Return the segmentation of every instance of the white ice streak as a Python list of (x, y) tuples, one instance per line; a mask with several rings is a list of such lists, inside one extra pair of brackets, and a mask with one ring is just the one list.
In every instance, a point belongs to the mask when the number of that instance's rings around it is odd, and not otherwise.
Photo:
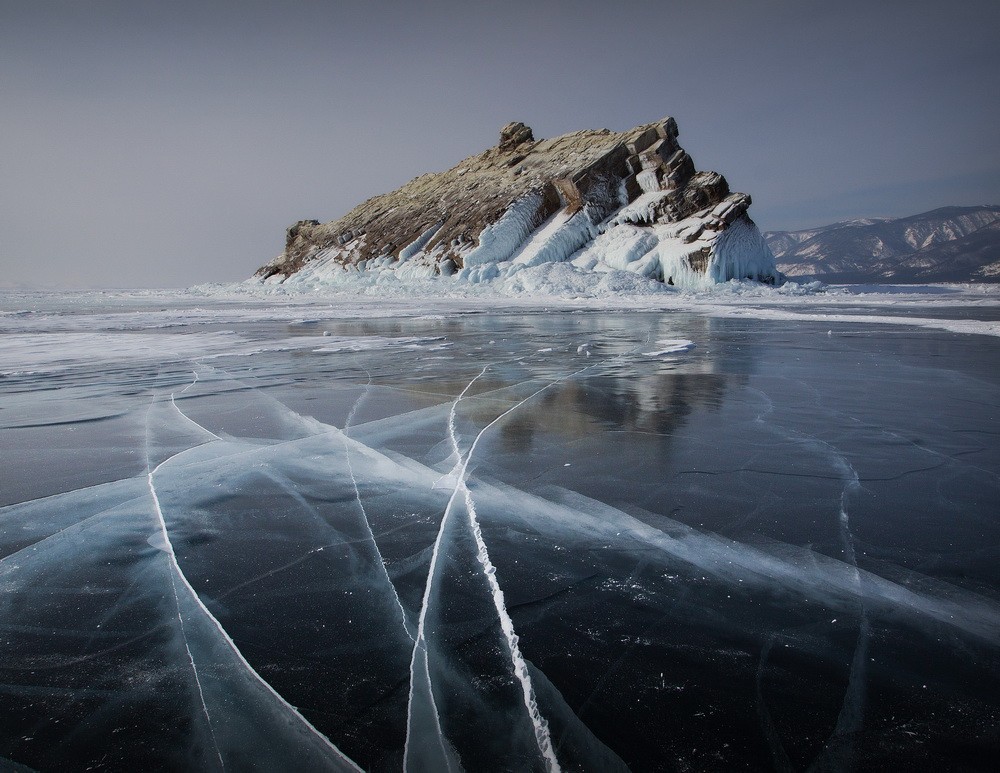
[[(505, 503), (505, 510), (515, 515), (530, 513), (531, 529), (538, 530), (546, 526), (617, 543), (627, 540), (658, 551), (722, 578), (739, 579), (757, 585), (774, 583), (827, 603), (842, 604), (856, 601), (858, 592), (854, 568), (842, 561), (790, 545), (775, 545), (780, 554), (708, 533), (704, 533), (662, 516), (657, 518), (671, 533), (649, 525), (621, 510), (570, 492), (560, 492), (561, 502), (552, 502), (515, 489), (493, 485), (496, 497)], [(940, 587), (936, 594), (934, 584), (925, 581), (920, 592), (865, 570), (858, 570), (863, 577), (862, 590), (866, 603), (931, 619), (988, 641), (995, 641), (1000, 634), (1000, 608), (990, 600), (971, 592), (959, 592), (949, 586)]]
[[(193, 370), (192, 373), (193, 378), (192, 382), (183, 388), (180, 392), (181, 395), (185, 393), (196, 385), (199, 380), (199, 376), (196, 370)], [(170, 396), (173, 397), (173, 394)]]
[[(345, 420), (344, 431), (323, 423), (313, 418), (302, 416), (271, 396), (256, 389), (252, 391), (277, 409), (280, 415), (289, 419), (295, 424), (313, 433), (338, 435), (344, 448), (348, 471), (352, 484), (356, 500), (369, 541), (373, 548), (377, 562), (400, 613), (401, 624), (406, 635), (412, 641), (414, 637), (410, 621), (393, 582), (389, 576), (383, 555), (380, 550), (365, 509), (353, 464), (351, 452), (351, 445), (348, 440), (348, 432), (361, 405), (369, 393), (372, 381), (370, 372), (366, 371), (368, 381), (363, 391), (353, 404)], [(217, 439), (221, 439), (186, 416), (178, 408), (178, 412), (186, 419)], [(228, 377), (238, 382), (232, 375), (219, 368), (212, 368)], [(170, 400), (173, 404), (173, 394)]]
[(655, 345), (660, 348), (655, 351), (649, 352), (644, 352), (642, 356), (651, 357), (660, 357), (687, 352), (695, 347), (695, 342), (685, 339), (662, 339), (657, 341)]
[[(295, 707), (290, 704), (251, 666), (217, 618), (211, 613), (187, 578), (180, 566), (171, 540), (154, 481), (155, 475), (174, 459), (185, 452), (181, 451), (168, 457), (147, 472), (146, 480), (159, 527), (163, 550), (167, 555), (171, 571), (171, 583), (181, 629), (202, 706), (220, 764), (224, 770), (225, 764), (216, 740), (200, 677), (186, 635), (177, 584), (217, 631), (220, 637), (249, 675), (254, 679), (278, 702), (281, 707), (310, 732), (348, 769), (360, 771), (359, 767), (308, 721)], [(171, 403), (175, 395), (171, 392)], [(147, 424), (147, 450), (148, 446), (148, 428)]]
[(443, 223), (439, 221), (426, 230), (414, 241), (404, 247), (399, 254), (399, 262), (403, 263), (420, 253), (440, 228)]
[[(178, 579), (185, 577), (181, 571), (169, 537), (154, 483), (154, 475), (165, 464), (177, 454), (170, 456), (152, 469), (148, 469), (149, 437), (149, 415), (147, 411), (146, 422), (147, 444), (147, 484), (161, 531), (162, 543), (168, 556), (172, 594), (174, 598), (180, 632), (188, 658), (199, 697), (200, 702), (215, 753), (223, 770), (225, 769), (225, 763), (214, 730), (210, 713), (206, 702), (203, 688), (197, 665), (191, 651), (177, 587)], [(197, 598), (193, 588), (187, 584), (190, 593)], [(176, 409), (173, 392), (171, 393), (171, 402)]]
[(510, 259), (535, 228), (535, 219), (543, 199), (539, 193), (531, 193), (513, 202), (495, 223), (486, 226), (478, 236), (478, 246), (463, 256), (463, 269), (459, 274), (460, 278), (476, 279), (476, 275), (471, 273), (472, 269), (489, 264), (495, 264)]
[[(835, 560), (801, 551), (803, 558), (773, 555), (750, 546), (689, 530), (680, 536), (670, 536), (639, 522), (620, 511), (595, 503), (575, 505), (570, 510), (522, 491), (477, 486), (477, 499), (486, 496), (493, 502), (504, 501), (507, 511), (530, 513), (534, 529), (549, 521), (560, 529), (569, 528), (580, 533), (594, 531), (611, 539), (619, 532), (649, 546), (657, 546), (666, 553), (703, 568), (723, 574), (732, 573), (748, 581), (777, 583), (821, 599), (848, 600), (862, 596), (866, 602), (876, 602), (882, 606), (918, 613), (981, 637), (991, 638), (1000, 632), (1000, 618), (995, 607), (971, 594), (955, 599), (914, 592), (906, 587)], [(402, 471), (419, 472), (429, 484), (438, 474), (411, 461), (406, 468), (399, 467), (403, 460), (384, 457), (360, 445), (358, 451), (382, 461), (382, 473), (392, 479), (392, 468)], [(433, 561), (437, 562), (443, 536), (439, 530)], [(430, 597), (425, 586), (423, 615)], [(446, 510), (445, 519), (451, 516), (451, 507)]]
[[(489, 584), (494, 605), (511, 655), (513, 671), (521, 686), (524, 704), (533, 727), (537, 746), (549, 771), (559, 771), (560, 767), (552, 743), (547, 721), (541, 716), (527, 664), (521, 652), (512, 620), (506, 608), (505, 600), (479, 524), (473, 497), (467, 483), (469, 466), (479, 442), (488, 431), (507, 416), (538, 395), (557, 384), (596, 366), (592, 365), (554, 380), (522, 399), (500, 414), (479, 431), (464, 458), (461, 454), (455, 424), (455, 418), (458, 404), (473, 384), (487, 372), (488, 365), (466, 386), (453, 404), (449, 417), (448, 427), (454, 455), (459, 459), (460, 466), (457, 475), (457, 483), (445, 513), (445, 518), (452, 508), (456, 498), (461, 493), (464, 499), (471, 530), (477, 546), (477, 557)], [(432, 566), (425, 589), (425, 600), (421, 615), (423, 621), (444, 525), (443, 520), (432, 556)]]
[[(457, 486), (448, 501), (440, 523), (432, 550), (418, 621), (417, 632), (411, 660), (406, 740), (404, 746), (404, 770), (409, 770), (414, 755), (411, 746), (411, 739), (414, 734), (416, 694), (418, 689), (426, 693), (430, 706), (432, 719), (437, 733), (443, 761), (449, 771), (451, 770), (451, 756), (441, 727), (430, 678), (426, 634), (426, 616), (429, 608), (434, 578), (446, 529), (458, 491)], [(474, 378), (470, 380), (453, 402), (449, 412), (448, 425), (456, 457), (456, 469), (462, 462), (454, 423), (458, 404), (465, 396), (469, 390), (486, 372), (489, 366), (485, 366)]]
[(222, 356), (245, 356), (268, 351), (278, 351), (305, 347), (309, 342), (302, 337), (266, 342), (252, 341), (232, 333), (222, 331), (173, 333), (125, 331), (44, 331), (25, 333), (14, 332), (0, 336), (0, 375), (61, 372), (82, 368), (88, 369), (142, 363), (163, 363), (168, 360), (183, 361)]
[(847, 314), (838, 314), (827, 311), (812, 311), (806, 303), (788, 304), (793, 308), (772, 308), (741, 304), (719, 303), (719, 299), (703, 298), (691, 305), (690, 311), (718, 317), (737, 317), (768, 320), (834, 323), (845, 323), (853, 325), (899, 325), (941, 330), (961, 334), (1000, 336), (1000, 322), (965, 319), (911, 317), (903, 315)]
[(351, 448), (348, 442), (348, 435), (351, 424), (360, 406), (369, 393), (372, 382), (371, 374), (367, 370), (368, 381), (364, 389), (353, 404), (346, 418), (344, 428), (340, 435), (344, 449), (348, 472), (351, 480), (357, 504), (376, 558), (388, 587), (391, 591), (396, 604), (399, 610), (401, 623), (407, 636), (411, 641), (415, 641), (415, 636), (412, 630), (412, 626), (394, 584), (389, 575), (385, 560), (381, 552), (373, 531), (362, 499), (358, 482), (353, 466)]
[(500, 273), (508, 275), (511, 271), (526, 267), (532, 267), (547, 263), (561, 262), (568, 259), (595, 236), (596, 230), (586, 210), (583, 209), (573, 214), (568, 214), (566, 210), (562, 210), (553, 215), (535, 231), (511, 257), (508, 271)]
[[(215, 440), (222, 440), (222, 438), (191, 418), (179, 408), (176, 402), (174, 393), (171, 393), (170, 400), (172, 406), (181, 417), (183, 419), (200, 431), (208, 435)], [(188, 388), (194, 384), (192, 383)]]
[[(131, 505), (140, 498), (130, 498), (115, 503), (90, 515), (75, 521), (41, 537), (19, 549), (0, 558), (0, 575), (6, 574), (8, 570), (16, 570), (22, 567), (27, 559), (38, 555), (40, 550), (43, 550), (60, 538), (68, 538), (73, 539), (95, 522), (105, 518), (119, 509)], [(5, 512), (6, 508), (0, 508), (0, 518)]]
[(862, 575), (858, 565), (848, 514), (848, 498), (851, 493), (860, 489), (860, 480), (857, 472), (847, 459), (830, 444), (818, 439), (812, 439), (829, 451), (845, 479), (845, 483), (841, 493), (838, 517), (841, 537), (847, 562), (852, 568), (859, 615), (859, 630), (848, 678), (848, 684), (834, 730), (820, 753), (810, 766), (809, 770), (826, 770), (832, 768), (851, 769), (855, 738), (862, 726), (865, 700), (868, 651), (870, 636), (870, 623), (865, 603), (865, 594)]
[(382, 351), (390, 348), (397, 347), (414, 350), (422, 349), (432, 351), (436, 351), (450, 347), (451, 343), (438, 336), (410, 336), (398, 337), (366, 336), (360, 337), (350, 336), (346, 337), (340, 336), (325, 335), (322, 340), (324, 345), (310, 349), (314, 353), (331, 353), (373, 351)]
[[(549, 384), (520, 401), (499, 416), (481, 430), (474, 440), (462, 463), (455, 492), (463, 493), (470, 525), (477, 547), (477, 558), (488, 581), (495, 608), (510, 651), (514, 673), (521, 686), (524, 703), (533, 727), (536, 742), (548, 771), (559, 771), (560, 767), (551, 740), (548, 724), (541, 714), (526, 662), (520, 650), (512, 619), (507, 611), (503, 592), (496, 576), (496, 569), (491, 561), (476, 513), (475, 503), (467, 483), (467, 471), (477, 444), (488, 429), (529, 400), (553, 384)], [(454, 424), (450, 421), (449, 428), (452, 432), (452, 441), (456, 450), (458, 449), (457, 438), (453, 435)]]

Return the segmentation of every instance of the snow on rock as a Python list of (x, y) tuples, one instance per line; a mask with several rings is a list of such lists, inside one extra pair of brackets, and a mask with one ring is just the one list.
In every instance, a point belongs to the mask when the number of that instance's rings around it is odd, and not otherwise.
[[(538, 292), (555, 281), (577, 286), (580, 273), (629, 274), (682, 288), (699, 289), (734, 279), (782, 284), (769, 247), (746, 212), (751, 202), (749, 195), (730, 192), (724, 177), (714, 172), (696, 172), (690, 156), (678, 146), (676, 121), (667, 118), (625, 132), (583, 131), (547, 140), (535, 140), (529, 128), (517, 122), (504, 127), (499, 144), (445, 172), (418, 177), (397, 191), (370, 199), (337, 221), (321, 224), (314, 220), (301, 220), (288, 229), (284, 254), (259, 270), (253, 281), (308, 286), (357, 281), (358, 274), (390, 275), (405, 281), (436, 279), (471, 284), (504, 282), (503, 293)], [(529, 272), (545, 265), (568, 263), (567, 269)], [(618, 275), (605, 283), (630, 284)]]
[(658, 238), (652, 230), (629, 225), (621, 225), (613, 228), (600, 235), (573, 259), (573, 265), (588, 270), (604, 270), (613, 269), (626, 270), (650, 252), (658, 243)]
[(426, 230), (415, 240), (400, 251), (399, 258), (400, 263), (404, 262), (421, 252), (430, 240), (440, 228), (442, 223), (438, 222)]
[(551, 262), (562, 262), (592, 239), (597, 231), (586, 210), (582, 210), (574, 214), (568, 214), (567, 210), (562, 210), (551, 217), (547, 223), (540, 227), (514, 256), (511, 261), (515, 265), (530, 267)]
[(716, 282), (723, 282), (733, 279), (754, 279), (776, 273), (774, 266), (774, 257), (758, 228), (747, 215), (742, 214), (716, 237), (712, 249), (711, 271)]
[(479, 245), (463, 256), (463, 264), (467, 269), (508, 260), (534, 230), (536, 214), (542, 202), (539, 194), (530, 194), (511, 204), (497, 221), (486, 226), (479, 234)]

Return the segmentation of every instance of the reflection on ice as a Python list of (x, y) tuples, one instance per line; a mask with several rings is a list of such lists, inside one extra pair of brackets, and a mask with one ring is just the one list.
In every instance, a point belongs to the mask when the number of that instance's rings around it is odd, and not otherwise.
[[(3, 413), (3, 437), (26, 450), (8, 463), (19, 476), (0, 509), (0, 622), (4, 637), (0, 756), (40, 769), (82, 769), (98, 760), (119, 769), (623, 770), (692, 767), (842, 768), (947, 758), (956, 747), (987, 755), (989, 740), (958, 722), (970, 713), (995, 721), (1000, 611), (993, 517), (998, 496), (995, 408), (995, 371), (970, 358), (938, 370), (892, 341), (863, 342), (744, 324), (675, 315), (541, 315), (342, 322), (280, 323), (281, 348), (269, 348), (267, 327), (253, 331), (255, 351), (168, 348), (135, 363), (135, 379), (104, 382), (82, 362), (34, 377), (24, 372), (2, 387), (30, 422)], [(78, 453), (57, 475), (19, 479), (54, 455), (38, 438), (100, 439), (113, 426), (120, 446), (107, 469)], [(908, 399), (880, 399), (855, 363), (880, 346), (879, 375)], [(49, 378), (61, 378), (59, 393), (41, 392)]]

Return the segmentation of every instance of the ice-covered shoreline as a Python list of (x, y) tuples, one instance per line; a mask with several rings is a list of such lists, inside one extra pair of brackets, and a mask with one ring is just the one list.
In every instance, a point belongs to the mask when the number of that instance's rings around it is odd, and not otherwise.
[[(817, 282), (802, 284), (790, 281), (778, 287), (745, 281), (732, 281), (697, 290), (673, 288), (626, 272), (587, 275), (564, 264), (547, 264), (518, 274), (510, 280), (483, 284), (452, 283), (446, 280), (428, 280), (416, 283), (357, 275), (350, 281), (301, 288), (245, 283), (230, 285), (207, 285), (191, 288), (190, 292), (228, 298), (284, 299), (289, 301), (314, 299), (359, 316), (406, 316), (425, 313), (430, 309), (437, 313), (499, 312), (525, 310), (686, 312), (708, 316), (812, 322), (894, 324), (933, 328), (959, 333), (1000, 336), (1000, 312), (1000, 284), (865, 285), (827, 285)], [(981, 319), (959, 318), (941, 312), (956, 309), (982, 308)], [(918, 309), (934, 309), (935, 317), (919, 316)], [(371, 297), (380, 299), (379, 308), (371, 308)]]
[(22, 332), (50, 324), (52, 315), (60, 314), (62, 330), (152, 329), (260, 321), (296, 321), (314, 319), (406, 317), (478, 313), (655, 311), (765, 320), (917, 326), (967, 334), (1000, 336), (1000, 284), (848, 285), (801, 284), (791, 281), (780, 287), (733, 281), (699, 290), (675, 289), (624, 271), (589, 275), (564, 264), (547, 264), (520, 272), (512, 280), (475, 284), (436, 279), (402, 281), (387, 275), (356, 274), (344, 281), (304, 286), (250, 282), (199, 285), (184, 289), (8, 290), (0, 293), (0, 332)]

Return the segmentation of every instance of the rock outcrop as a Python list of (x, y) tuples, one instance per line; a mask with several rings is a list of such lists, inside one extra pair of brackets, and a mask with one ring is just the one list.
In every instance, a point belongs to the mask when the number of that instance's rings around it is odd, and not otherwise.
[(697, 171), (691, 158), (679, 145), (677, 124), (671, 117), (621, 133), (604, 130), (580, 131), (551, 139), (535, 140), (531, 129), (518, 121), (502, 127), (499, 144), (443, 172), (419, 176), (396, 191), (369, 199), (338, 220), (322, 224), (314, 220), (302, 220), (288, 228), (285, 251), (255, 274), (259, 282), (323, 281), (346, 271), (392, 271), (404, 277), (454, 276), (459, 281), (489, 281), (544, 263), (566, 261), (583, 271), (627, 270), (679, 286), (700, 286), (735, 279), (751, 279), (771, 283), (782, 281), (770, 250), (749, 216), (750, 195), (731, 192), (722, 174)]

